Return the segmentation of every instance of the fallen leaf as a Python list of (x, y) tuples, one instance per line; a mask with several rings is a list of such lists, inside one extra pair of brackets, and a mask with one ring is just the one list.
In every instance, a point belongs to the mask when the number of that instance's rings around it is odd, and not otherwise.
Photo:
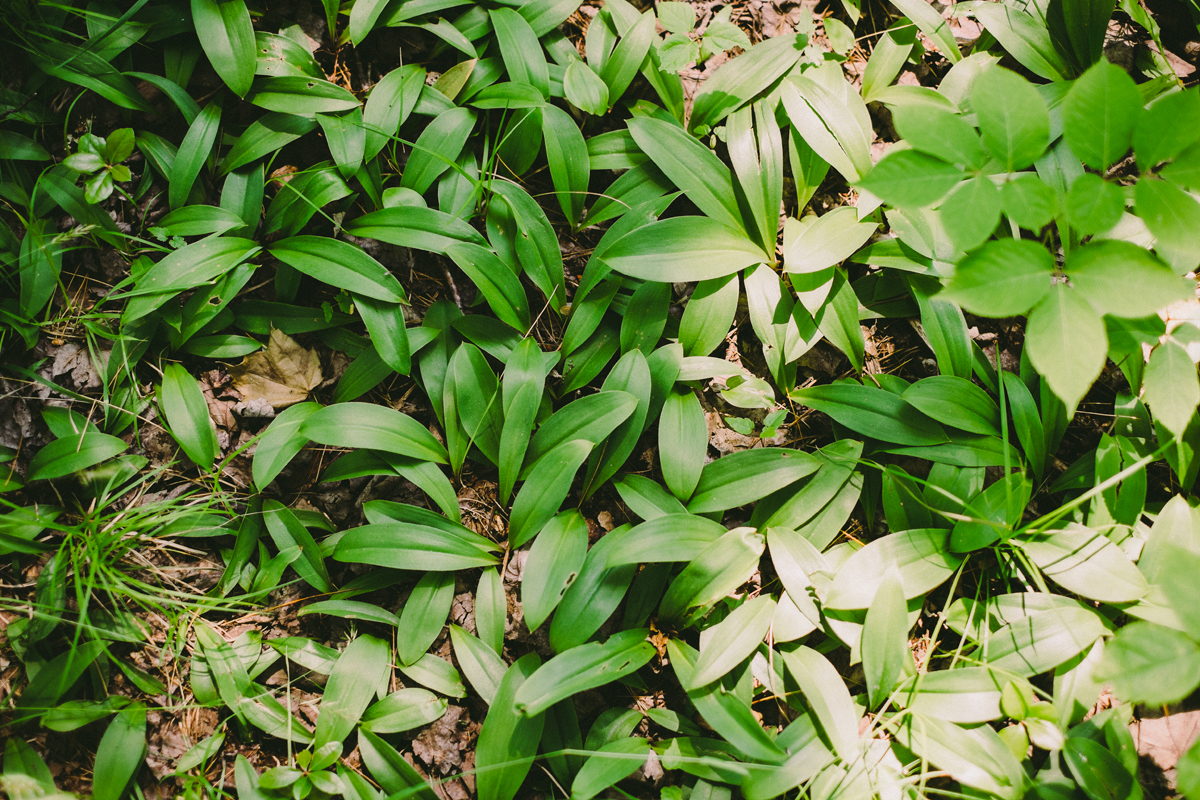
[(249, 403), (257, 400), (269, 402), (276, 410), (304, 401), (312, 390), (321, 384), (323, 377), (317, 352), (303, 348), (289, 336), (272, 327), (269, 342), (265, 350), (245, 357), (240, 365), (229, 369), (235, 387)]

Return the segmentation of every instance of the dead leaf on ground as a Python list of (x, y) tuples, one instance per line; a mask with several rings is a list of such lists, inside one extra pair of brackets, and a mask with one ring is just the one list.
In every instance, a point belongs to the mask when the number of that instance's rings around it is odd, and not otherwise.
[(321, 384), (323, 376), (317, 352), (303, 348), (289, 336), (272, 327), (269, 343), (265, 350), (245, 357), (240, 365), (230, 368), (229, 372), (236, 388), (249, 404), (255, 401), (267, 401), (277, 410), (306, 400), (310, 392)]
[(1155, 718), (1143, 718), (1132, 723), (1130, 727), (1140, 755), (1149, 757), (1163, 772), (1170, 785), (1175, 786), (1175, 768), (1178, 761), (1200, 734), (1200, 711), (1193, 710)]

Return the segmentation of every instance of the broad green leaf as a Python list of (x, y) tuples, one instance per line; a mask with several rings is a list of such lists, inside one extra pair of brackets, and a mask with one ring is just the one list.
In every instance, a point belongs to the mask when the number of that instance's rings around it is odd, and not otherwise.
[(1012, 414), (1018, 439), (1027, 459), (1035, 474), (1040, 478), (1044, 471), (1046, 459), (1046, 448), (1044, 427), (1036, 404), (1028, 388), (1017, 376), (1004, 371), (1003, 376), (1007, 404)]
[(521, 602), (527, 626), (532, 632), (541, 626), (557, 606), (582, 569), (588, 549), (588, 525), (579, 510), (569, 510), (559, 514), (544, 526), (530, 549), (521, 581)]
[(622, 237), (606, 251), (603, 260), (615, 271), (641, 279), (662, 282), (688, 282), (720, 278), (759, 263), (773, 260), (740, 230), (706, 217), (684, 217), (661, 220), (636, 229)]
[(576, 694), (606, 685), (638, 670), (655, 656), (655, 647), (646, 639), (650, 631), (643, 629), (633, 629), (614, 634), (603, 644), (596, 642), (579, 646), (553, 658), (537, 670), (516, 692), (514, 700), (516, 710), (526, 718), (535, 718), (559, 701)]
[(447, 246), (446, 252), (477, 286), (495, 313), (502, 321), (521, 332), (526, 331), (530, 324), (530, 311), (526, 294), (518, 278), (506, 264), (490, 251), (476, 244), (460, 243)]
[(269, 111), (291, 114), (309, 114), (342, 112), (359, 107), (359, 102), (351, 92), (328, 81), (308, 77), (292, 76), (273, 77), (267, 76), (255, 79), (253, 92), (246, 97), (248, 101)]
[[(392, 613), (378, 606), (360, 601), (346, 600), (329, 600), (307, 604), (297, 615), (304, 616), (312, 614), (320, 614), (338, 617), (344, 619), (363, 620), (396, 627), (400, 625), (399, 617)], [(289, 652), (286, 652), (289, 658), (293, 655)], [(336, 650), (332, 655), (336, 658)], [(322, 669), (317, 671), (329, 672)]]
[(1003, 239), (989, 242), (957, 265), (953, 278), (938, 298), (957, 303), (969, 312), (991, 317), (1005, 317), (1026, 313), (1050, 293), (1054, 262), (1049, 252), (1039, 243), (1026, 240)]
[(577, 471), (594, 446), (592, 442), (582, 439), (575, 439), (559, 445), (537, 461), (513, 503), (509, 519), (509, 546), (515, 548), (528, 541), (538, 533), (558, 512), (569, 491)]
[(300, 429), (301, 434), (319, 443), (342, 447), (373, 449), (437, 463), (448, 463), (448, 456), (445, 449), (430, 432), (411, 417), (387, 407), (363, 403), (342, 403), (324, 408), (305, 420)]
[[(608, 102), (610, 107), (614, 106), (623, 95), (648, 59), (652, 43), (656, 41), (656, 15), (649, 10), (640, 15), (638, 19), (622, 36), (612, 52), (599, 67), (601, 76), (608, 88)], [(587, 62), (592, 63), (590, 55)], [(653, 64), (648, 67), (653, 70)]]
[(718, 223), (734, 229), (745, 230), (746, 226), (735, 200), (731, 172), (711, 150), (703, 145), (677, 125), (649, 117), (636, 117), (629, 121), (629, 130), (638, 146), (671, 181), (675, 183), (702, 212)]
[(404, 792), (406, 797), (415, 797), (421, 800), (435, 800), (438, 796), (416, 769), (394, 748), (375, 733), (364, 729), (360, 734), (359, 749), (363, 764), (367, 767), (375, 781), (384, 791), (391, 794)]
[(1200, 646), (1180, 632), (1147, 622), (1134, 622), (1122, 628), (1105, 647), (1098, 673), (1099, 678), (1112, 683), (1114, 692), (1121, 700), (1157, 706), (1175, 703), (1193, 691), (1200, 668)]
[(219, 451), (215, 427), (210, 418), (207, 404), (197, 382), (181, 364), (170, 364), (164, 370), (158, 398), (160, 407), (173, 436), (192, 462), (203, 470), (211, 468)]
[(360, 45), (365, 37), (377, 26), (378, 19), (388, 5), (387, 0), (357, 0), (350, 9), (348, 33), (351, 41), (356, 46)]
[(1200, 129), (1200, 92), (1193, 90), (1168, 94), (1153, 102), (1138, 119), (1133, 135), (1133, 145), (1139, 167), (1145, 170), (1165, 161), (1175, 158), (1195, 143), (1197, 139), (1196, 131)]
[(1099, 313), (1131, 318), (1140, 318), (1154, 314), (1172, 303), (1187, 299), (1190, 290), (1174, 272), (1145, 249), (1124, 241), (1110, 240), (1094, 242), (1072, 249), (1063, 267), (1070, 277), (1072, 285)]
[(497, 690), (505, 674), (507, 667), (497, 652), (477, 638), (453, 623), (450, 627), (450, 636), (456, 658), (471, 686), (489, 705), (495, 702)]
[(533, 763), (542, 734), (545, 718), (541, 713), (525, 713), (515, 701), (523, 692), (539, 686), (530, 680), (544, 668), (535, 652), (523, 656), (511, 665), (497, 688), (496, 694), (480, 731), (476, 751), (477, 784), (480, 800), (513, 800)]
[(294, 513), (275, 500), (267, 500), (263, 506), (263, 516), (268, 530), (276, 546), (281, 553), (294, 550), (300, 554), (291, 564), (301, 578), (316, 590), (322, 592), (330, 592), (334, 589), (319, 548), (312, 536)]
[(979, 135), (974, 128), (959, 115), (947, 110), (915, 104), (897, 106), (892, 111), (895, 127), (905, 141), (915, 149), (950, 163), (970, 168), (982, 167), (986, 159)]
[[(812, 150), (836, 169), (850, 182), (857, 182), (871, 170), (870, 133), (859, 120), (866, 110), (856, 92), (851, 98), (849, 88), (842, 80), (840, 74), (836, 78), (840, 96), (818, 81), (802, 77), (792, 77), (781, 85), (781, 98), (792, 126)], [(859, 109), (851, 109), (850, 103), (856, 104)]]
[[(788, 220), (785, 224), (794, 226), (795, 232), (789, 236), (785, 227), (784, 271), (791, 273), (818, 273), (847, 259), (871, 237), (878, 227), (877, 222), (859, 222), (857, 210), (847, 207), (840, 207), (830, 211), (820, 217), (808, 216), (795, 225), (793, 220)], [(822, 303), (812, 304), (804, 302), (810, 313), (815, 313)]]
[(317, 127), (315, 119), (295, 114), (271, 112), (264, 115), (250, 124), (238, 138), (228, 153), (221, 161), (220, 173), (230, 173), (300, 138)]
[(808, 647), (802, 647), (790, 652), (784, 652), (783, 659), (788, 671), (796, 681), (801, 691), (837, 753), (848, 760), (857, 748), (859, 721), (860, 716), (845, 684), (835, 668), (823, 655)]
[(553, 313), (560, 314), (565, 312), (566, 302), (566, 293), (562, 253), (559, 247), (558, 239), (544, 212), (531, 195), (515, 183), (501, 181), (492, 183), (493, 191), (503, 197), (512, 211), (515, 224), (515, 250), (521, 267), (546, 298)]
[(1192, 269), (1197, 247), (1200, 243), (1200, 206), (1196, 198), (1173, 184), (1146, 177), (1137, 182), (1135, 189), (1136, 211), (1156, 238), (1156, 247), (1172, 264), (1181, 269)]
[[(645, 762), (651, 751), (651, 744), (647, 739), (638, 737), (618, 739), (603, 746), (590, 757), (579, 771), (571, 785), (571, 797), (580, 800), (590, 800), (605, 789), (632, 774)], [(661, 5), (687, 5), (684, 3), (665, 3)]]
[(361, 108), (356, 107), (345, 112), (334, 114), (317, 114), (316, 118), (324, 133), (332, 156), (344, 178), (351, 178), (362, 166), (366, 142), (366, 132)]
[(1116, 4), (1113, 0), (1064, 0), (1061, 4), (1062, 21), (1061, 28), (1057, 21), (1056, 4), (1049, 7), (1048, 26), (1053, 38), (1060, 43), (1069, 42), (1071, 51), (1080, 65), (1085, 68), (1101, 60), (1108, 27)]
[(216, 141), (222, 110), (219, 102), (211, 101), (191, 124), (188, 131), (180, 145), (169, 178), (169, 202), (172, 208), (179, 209), (185, 205), (192, 190), (211, 153), (213, 145)]
[(685, 500), (691, 496), (699, 481), (708, 444), (708, 433), (706, 419), (698, 398), (690, 389), (675, 389), (667, 396), (659, 420), (658, 438), (660, 466), (666, 485), (679, 500)]
[(324, 689), (313, 742), (313, 749), (317, 750), (329, 743), (342, 743), (354, 730), (381, 683), (390, 676), (390, 647), (386, 641), (367, 635), (362, 635), (352, 641), (340, 655)]
[(400, 187), (413, 189), (419, 194), (424, 194), (433, 185), (434, 181), (454, 164), (475, 124), (476, 114), (469, 109), (455, 107), (442, 112), (423, 130), (414, 145), (401, 177)]
[(795, 390), (788, 395), (801, 404), (829, 414), (834, 420), (857, 432), (885, 441), (905, 445), (934, 445), (947, 442), (948, 438), (940, 426), (897, 395), (883, 389), (846, 383)]
[(767, 39), (751, 47), (741, 55), (722, 64), (705, 82), (695, 98), (689, 123), (689, 131), (716, 125), (731, 111), (755, 99), (791, 70), (803, 56), (806, 39), (804, 35), (784, 35)]
[(269, 254), (299, 271), (334, 287), (393, 304), (407, 302), (407, 298), (398, 280), (381, 264), (360, 248), (339, 240), (320, 236), (294, 236), (271, 245)]
[(492, 566), (498, 563), (496, 558), (463, 539), (445, 531), (425, 526), (401, 523), (380, 523), (360, 526), (346, 531), (337, 542), (334, 559), (343, 562), (369, 564), (397, 569), (425, 571), (445, 571)]
[(540, 382), (529, 381), (520, 386), (512, 400), (507, 405), (499, 443), (500, 467), (498, 499), (503, 505), (507, 503), (524, 461), (543, 391), (543, 387)]
[(139, 279), (122, 316), (122, 321), (127, 324), (143, 317), (156, 310), (173, 294), (200, 286), (222, 275), (260, 251), (259, 245), (250, 240), (231, 237), (210, 237), (175, 250), (149, 268)]
[[(96, 800), (120, 800), (142, 766), (147, 751), (146, 734), (147, 726), (146, 707), (140, 703), (134, 703), (117, 714), (107, 728), (97, 747), (93, 776), (93, 790), (92, 797)], [(6, 776), (8, 773), (8, 764), (6, 759)], [(42, 794), (38, 790), (32, 797)]]
[(555, 106), (548, 105), (542, 110), (544, 143), (548, 163), (559, 205), (573, 229), (582, 218), (587, 194), (590, 171), (590, 165), (587, 147), (581, 132), (569, 114)]
[(1076, 605), (1038, 611), (1002, 627), (984, 640), (987, 664), (998, 670), (1007, 670), (1022, 676), (1031, 676), (1040, 674), (1065, 662), (1088, 647), (1108, 630), (1101, 616), (1089, 609)]
[[(1059, 53), (1047, 28), (1045, 21), (1015, 7), (983, 3), (973, 3), (969, 7), (972, 14), (1021, 65), (1040, 77), (1053, 81), (1065, 81), (1073, 73)], [(972, 99), (973, 108), (979, 108)], [(995, 70), (985, 70), (985, 75)]]
[(521, 473), (523, 478), (529, 475), (543, 457), (565, 444), (574, 440), (583, 440), (593, 445), (599, 444), (615, 429), (633, 413), (638, 404), (638, 398), (628, 392), (608, 390), (586, 396), (565, 405), (541, 425), (529, 444), (525, 460), (527, 466)]
[(1017, 800), (1024, 795), (1026, 777), (1021, 765), (990, 727), (980, 726), (968, 730), (934, 717), (911, 713), (904, 716), (900, 723), (888, 725), (899, 743), (933, 765), (947, 772), (952, 778), (965, 786), (1008, 800)]
[(935, 355), (940, 373), (966, 379), (971, 378), (973, 367), (972, 344), (962, 310), (948, 300), (930, 297), (939, 285), (935, 282), (912, 275), (909, 279), (910, 290), (918, 305), (923, 330)]
[(410, 247), (444, 255), (452, 244), (467, 243), (482, 246), (487, 242), (477, 231), (464, 221), (436, 209), (409, 206), (380, 209), (347, 223), (345, 230), (352, 235), (375, 239), (402, 247)]
[(624, 391), (637, 398), (637, 406), (630, 415), (615, 428), (590, 456), (586, 479), (584, 499), (615, 475), (633, 452), (644, 430), (653, 388), (653, 382), (648, 362), (640, 350), (635, 349), (624, 355), (610, 371), (602, 386), (602, 391)]
[(951, 242), (961, 250), (970, 251), (982, 244), (990, 238), (1000, 220), (1002, 201), (1000, 192), (989, 177), (980, 175), (961, 184), (945, 198), (939, 209), (942, 223)]
[(694, 690), (718, 680), (731, 671), (756, 651), (770, 629), (776, 606), (775, 601), (768, 595), (762, 595), (744, 603), (723, 620), (706, 631), (706, 639), (702, 644), (700, 655), (694, 666), (690, 682), (684, 689)]
[(601, 77), (584, 61), (573, 61), (567, 66), (563, 80), (564, 91), (568, 101), (581, 110), (593, 115), (602, 115), (609, 109), (609, 88)]
[(1124, 156), (1129, 149), (1143, 102), (1136, 85), (1124, 70), (1102, 59), (1085, 72), (1072, 86), (1066, 97), (1062, 110), (1064, 140), (1073, 152), (1088, 166), (1103, 171)]
[(877, 196), (890, 205), (902, 208), (916, 208), (931, 205), (943, 199), (947, 194), (962, 178), (962, 170), (931, 155), (914, 150), (900, 150), (891, 152), (858, 181), (857, 185)]
[(966, 379), (947, 375), (925, 378), (913, 384), (901, 393), (902, 398), (923, 413), (945, 425), (980, 434), (1000, 435), (1000, 410), (995, 401), (983, 390)]
[(243, 0), (191, 0), (191, 14), (199, 42), (217, 74), (230, 89), (240, 97), (244, 97), (250, 89), (254, 78), (256, 66), (256, 42), (249, 12)]
[(71, 434), (57, 439), (42, 447), (31, 459), (26, 475), (26, 481), (60, 478), (95, 465), (114, 457), (128, 449), (129, 445), (120, 439), (86, 427), (77, 434)]
[(867, 611), (860, 645), (864, 672), (866, 677), (869, 707), (878, 707), (890, 694), (901, 679), (914, 671), (912, 657), (908, 645), (908, 624), (907, 605), (899, 572), (889, 568)]
[(447, 701), (426, 690), (418, 688), (404, 688), (392, 693), (370, 706), (362, 715), (361, 728), (377, 734), (399, 733), (420, 728), (442, 717), (448, 708)]
[(446, 660), (427, 652), (417, 663), (407, 667), (402, 665), (398, 667), (404, 676), (436, 692), (452, 697), (461, 698), (466, 697), (467, 690), (458, 671)]
[(621, 328), (621, 347), (623, 354), (637, 349), (645, 353), (653, 352), (664, 331), (668, 317), (672, 291), (671, 284), (652, 281), (647, 281), (638, 286), (626, 305)]
[(776, 242), (779, 223), (779, 209), (782, 202), (783, 182), (783, 146), (778, 124), (762, 103), (736, 111), (729, 116), (726, 128), (726, 141), (737, 181), (751, 213), (745, 223), (753, 238), (766, 250), (773, 250)]
[(679, 339), (684, 348), (684, 356), (707, 356), (723, 341), (729, 330), (734, 318), (740, 293), (737, 275), (735, 274), (699, 282), (688, 301), (679, 324)]
[(623, 526), (624, 530), (614, 530), (605, 535), (589, 550), (577, 577), (563, 596), (550, 627), (549, 638), (551, 646), (560, 653), (583, 644), (595, 634), (616, 609), (625, 596), (637, 570), (637, 563), (614, 565), (608, 563), (609, 556), (621, 543), (629, 540), (629, 529)]
[(1033, 365), (1068, 408), (1074, 408), (1100, 374), (1107, 356), (1107, 338), (1103, 323), (1091, 306), (1074, 290), (1062, 284), (1054, 284), (1046, 297), (1030, 313), (1026, 330), (1026, 346)]
[(904, 16), (909, 18), (933, 42), (937, 43), (943, 56), (953, 64), (960, 61), (962, 57), (957, 45), (954, 35), (948, 23), (936, 10), (919, 0), (892, 0), (892, 4), (896, 6)]
[(159, 220), (159, 226), (174, 236), (196, 236), (214, 233), (219, 234), (244, 226), (244, 221), (235, 213), (224, 208), (209, 206), (187, 206), (172, 212)]
[(982, 72), (971, 84), (970, 98), (986, 148), (1004, 167), (1006, 171), (1013, 172), (1029, 166), (1042, 155), (1049, 143), (1050, 121), (1044, 100), (1028, 81), (1005, 69), (993, 68)]
[(1132, 796), (1135, 778), (1114, 754), (1098, 742), (1082, 737), (1068, 737), (1063, 747), (1063, 757), (1077, 783), (1091, 800), (1108, 800), (1112, 798)]
[(509, 7), (488, 11), (509, 79), (516, 83), (524, 83), (535, 87), (547, 98), (550, 94), (550, 83), (547, 64), (536, 34), (521, 14)]
[(746, 581), (756, 569), (765, 546), (764, 537), (749, 527), (740, 527), (727, 532), (697, 555), (670, 584), (660, 604), (659, 615), (664, 620), (678, 620), (691, 609), (710, 605), (731, 593)]
[(1156, 420), (1173, 433), (1182, 436), (1200, 403), (1200, 381), (1197, 376), (1197, 369), (1185, 348), (1174, 340), (1169, 339), (1154, 349), (1146, 366), (1143, 380), (1145, 401), (1150, 407)]
[(949, 532), (940, 528), (926, 528), (890, 534), (874, 541), (852, 555), (842, 564), (826, 594), (826, 606), (840, 609), (869, 609), (877, 591), (889, 569), (898, 569), (905, 599), (911, 599), (926, 594), (949, 578), (963, 561), (962, 556), (949, 552)]
[(1003, 213), (1019, 226), (1032, 231), (1039, 231), (1052, 220), (1058, 212), (1058, 196), (1051, 187), (1035, 175), (1030, 173), (1021, 173), (1001, 186), (1001, 199)]
[(498, 654), (502, 653), (507, 615), (507, 601), (502, 581), (497, 570), (485, 569), (481, 573), (475, 598), (475, 619), (478, 637)]
[(1067, 529), (1039, 534), (1017, 540), (1018, 544), (1045, 575), (1061, 586), (1083, 597), (1109, 603), (1124, 603), (1136, 601), (1147, 593), (1149, 586), (1142, 574), (1123, 552), (1104, 535), (1076, 524), (1070, 524)]
[[(725, 533), (725, 527), (705, 517), (684, 513), (681, 507), (679, 513), (666, 513), (635, 526), (629, 534), (621, 537), (619, 544), (614, 544), (607, 557), (607, 566), (612, 567), (629, 564), (676, 561), (691, 561)], [(618, 485), (618, 489), (627, 488), (631, 485), (630, 479), (638, 476), (626, 475)], [(672, 498), (663, 491), (663, 501)], [(623, 500), (628, 492), (622, 491)]]
[(689, 513), (700, 514), (743, 506), (784, 488), (817, 470), (822, 462), (800, 451), (772, 448), (762, 448), (735, 452), (705, 464), (688, 506)]
[(363, 123), (366, 130), (364, 157), (368, 160), (372, 159), (390, 142), (416, 105), (426, 77), (425, 70), (413, 63), (396, 68), (385, 75), (372, 88), (363, 109)]
[(442, 632), (453, 603), (454, 595), (454, 576), (450, 573), (427, 572), (415, 585), (401, 612), (396, 652), (401, 665), (409, 666), (419, 661)]

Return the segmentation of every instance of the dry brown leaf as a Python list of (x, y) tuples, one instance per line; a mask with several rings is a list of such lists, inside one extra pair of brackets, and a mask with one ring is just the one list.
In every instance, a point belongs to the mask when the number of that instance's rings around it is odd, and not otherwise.
[(277, 410), (306, 400), (310, 392), (322, 383), (323, 377), (317, 352), (303, 348), (289, 336), (272, 327), (269, 343), (265, 350), (245, 357), (240, 365), (230, 368), (229, 372), (235, 387), (243, 396), (247, 403), (257, 400), (269, 402)]

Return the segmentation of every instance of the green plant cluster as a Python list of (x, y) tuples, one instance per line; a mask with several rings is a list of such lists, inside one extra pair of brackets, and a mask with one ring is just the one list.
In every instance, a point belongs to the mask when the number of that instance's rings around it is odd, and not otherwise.
[[(691, 5), (606, 0), (577, 42), (565, 33), (580, 0), (323, 0), (327, 51), (345, 62), (397, 31), (424, 45), (422, 62), (395, 60), (367, 90), (330, 79), (297, 26), (246, 0), (23, 2), (3, 23), (28, 62), (0, 96), (2, 347), (9, 362), (66, 321), (82, 330), (103, 384), (94, 414), (47, 408), (51, 441), (32, 455), (6, 451), (5, 495), (44, 499), (54, 487), (71, 507), (5, 502), (0, 551), (20, 565), (42, 558), (33, 614), (6, 630), (27, 677), (13, 722), (65, 732), (108, 719), (95, 759), (94, 798), (116, 800), (134, 793), (146, 745), (147, 706), (105, 690), (114, 669), (151, 697), (167, 687), (116, 655), (151, 610), (173, 618), (196, 704), (224, 709), (225, 725), (175, 765), (196, 797), (215, 791), (205, 772), (229, 740), (282, 739), (289, 761), (260, 775), (239, 755), (234, 771), (239, 798), (437, 797), (397, 746), (468, 693), (485, 708), (473, 773), (480, 799), (613, 793), (653, 755), (666, 773), (662, 798), (1140, 798), (1129, 705), (1176, 703), (1200, 683), (1200, 513), (1191, 494), (1200, 465), (1199, 327), (1165, 322), (1164, 308), (1195, 301), (1200, 240), (1200, 89), (1184, 90), (1165, 61), (1156, 21), (1133, 0), (955, 4), (986, 32), (964, 56), (943, 17), (921, 0), (893, 0), (858, 87), (842, 71), (855, 31), (827, 20), (830, 54), (801, 32), (752, 43), (725, 9), (697, 32)], [(234, 498), (221, 484), (223, 470), (250, 445), (223, 449), (192, 366), (282, 349), (304, 334), (353, 359), (330, 393), (284, 403), (253, 443), (251, 491)], [(276, 479), (312, 444), (342, 451), (320, 480), (399, 475), (423, 491), (429, 508), (379, 498), (363, 504), (365, 523), (340, 530), (321, 514), (285, 506)], [(342, 651), (303, 637), (227, 639), (183, 604), (213, 620), (294, 580), (316, 598), (301, 611), (354, 621), (356, 633)], [(149, 541), (211, 542), (225, 569), (206, 597), (174, 596), (116, 566)], [(128, 441), (152, 413), (214, 499), (131, 503), (155, 480)], [(914, 320), (939, 373), (914, 381), (869, 370), (864, 320)], [(708, 460), (707, 386), (745, 433), (796, 430), (827, 414), (833, 432), (820, 448), (758, 446)], [(130, 270), (93, 308), (78, 307), (64, 285), (64, 266), (90, 248), (120, 253)], [(456, 487), (468, 466), (495, 478), (508, 535), (498, 542), (463, 524)], [(474, 291), (430, 304), (418, 326), (406, 323), (412, 279), (380, 245), (406, 250)], [(1110, 361), (1121, 371), (1093, 449), (1058, 460), (1067, 427)], [(280, 664), (329, 676), (312, 731), (264, 679)], [(966, 316), (1024, 319), (1019, 369), (1001, 370), (970, 334)], [(54, 780), (26, 743), (9, 740), (0, 785), (11, 798), (50, 796)], [(1130, 73), (1102, 58), (1114, 13), (1158, 44)], [(398, 374), (412, 378), (432, 412), (426, 420), (364, 398)], [(582, 728), (574, 698), (600, 688), (604, 697), (659, 694), (664, 702), (643, 712), (614, 704)], [(839, 350), (856, 376), (812, 386), (800, 363), (817, 346)], [(474, 588), (474, 630), (449, 625), (454, 664), (433, 654), (462, 581)], [(618, 496), (631, 520), (595, 538), (581, 507)], [(905, 63), (927, 59), (945, 68), (937, 88), (894, 84)], [(171, 211), (152, 224), (120, 225), (108, 208), (141, 209), (158, 194)], [(595, 240), (581, 274), (565, 270), (561, 232)], [(820, 187), (852, 187), (856, 203), (805, 214)], [(729, 49), (689, 100), (679, 70)], [(1180, 790), (1200, 797), (1200, 745), (1179, 761)], [(74, 137), (77, 105), (125, 122)], [(358, 598), (399, 584), (412, 589), (398, 613)], [(520, 557), (519, 622), (511, 617), (502, 568)], [(542, 651), (505, 639), (514, 623), (546, 634)], [(733, 329), (753, 352), (738, 363), (718, 355)], [(1089, 716), (1106, 682), (1124, 704)], [(853, 514), (879, 536), (840, 536)], [(9, 375), (44, 381), (29, 367), (9, 364)], [(865, 29), (858, 5), (846, 0), (846, 18)], [(356, 745), (363, 773), (345, 764)], [(652, 471), (638, 459), (656, 445)]]

